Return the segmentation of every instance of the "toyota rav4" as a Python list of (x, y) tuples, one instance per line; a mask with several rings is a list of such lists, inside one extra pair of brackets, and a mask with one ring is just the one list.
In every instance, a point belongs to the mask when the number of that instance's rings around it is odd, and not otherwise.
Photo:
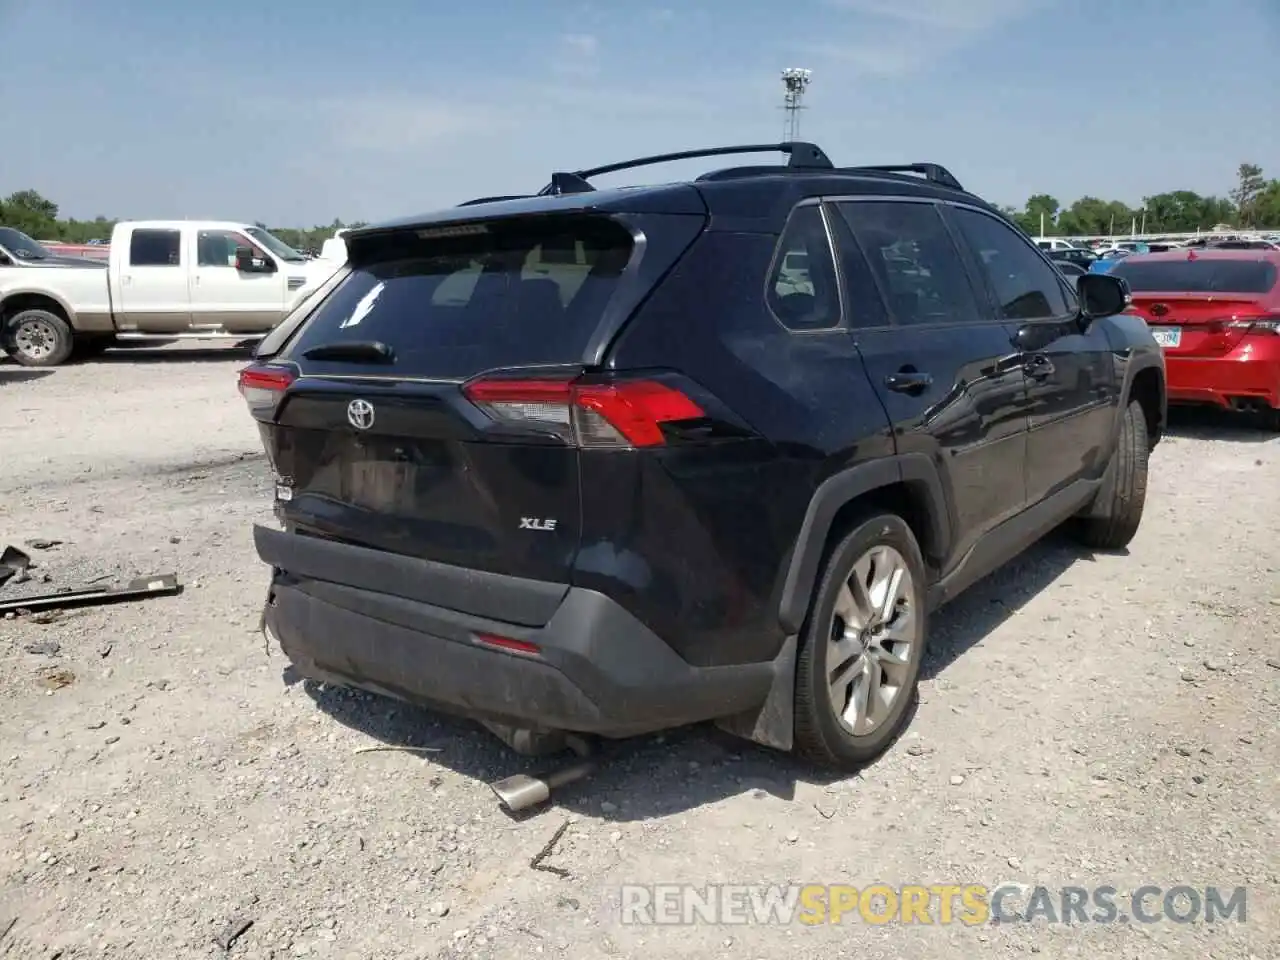
[[(279, 527), (256, 527), (256, 550), (272, 571), (263, 627), (305, 676), (363, 688), (477, 719), (495, 729), (619, 738), (702, 721), (842, 769), (884, 752), (907, 722), (933, 610), (1064, 522), (1091, 548), (1122, 548), (1136, 534), (1143, 511), (1150, 448), (1160, 439), (1166, 414), (1164, 359), (1141, 317), (1128, 315), (1125, 282), (1098, 274), (1069, 283), (1026, 235), (937, 164), (838, 168), (814, 144), (787, 144), (674, 153), (555, 177), (537, 196), (479, 199), (448, 210), (350, 231), (345, 267), (266, 339), (239, 383), (274, 468)], [(719, 169), (687, 183), (594, 190), (590, 177), (648, 163), (769, 150), (788, 156), (786, 164)]]

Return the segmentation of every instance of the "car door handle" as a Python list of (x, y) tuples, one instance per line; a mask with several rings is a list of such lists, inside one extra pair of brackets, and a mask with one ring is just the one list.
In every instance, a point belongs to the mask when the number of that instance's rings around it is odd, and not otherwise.
[(1049, 358), (1043, 355), (1036, 355), (1029, 359), (1025, 364), (1023, 369), (1026, 375), (1035, 379), (1045, 379), (1051, 376), (1055, 373), (1055, 368)]
[(921, 394), (932, 385), (933, 379), (930, 374), (912, 371), (901, 371), (886, 376), (884, 382), (887, 389), (891, 391), (914, 396)]

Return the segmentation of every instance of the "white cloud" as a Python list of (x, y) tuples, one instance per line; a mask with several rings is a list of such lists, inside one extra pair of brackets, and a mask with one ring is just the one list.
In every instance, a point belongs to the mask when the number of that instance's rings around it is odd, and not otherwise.
[(982, 32), (1003, 22), (1023, 16), (1041, 4), (1039, 0), (827, 0), (831, 5), (852, 13), (894, 21), (910, 26), (964, 33)]
[(827, 0), (828, 5), (848, 14), (848, 28), (853, 37), (847, 43), (833, 40), (804, 47), (812, 55), (847, 64), (857, 72), (888, 77), (899, 77), (919, 71), (937, 60), (974, 43), (1004, 25), (1028, 15), (1046, 4), (1046, 0)]
[(413, 154), (430, 147), (501, 128), (511, 121), (491, 106), (448, 101), (441, 99), (370, 95), (322, 98), (301, 104), (277, 105), (302, 124), (307, 140), (314, 136), (317, 142), (310, 146), (298, 144), (305, 149), (348, 151), (379, 154)]
[(588, 33), (565, 33), (560, 38), (560, 52), (552, 65), (554, 72), (563, 76), (582, 78), (595, 76), (599, 71), (599, 60), (598, 56), (600, 45), (598, 37)]
[(584, 57), (594, 58), (598, 51), (599, 41), (597, 37), (591, 34), (575, 33), (569, 33), (562, 37), (563, 44), (572, 52)]

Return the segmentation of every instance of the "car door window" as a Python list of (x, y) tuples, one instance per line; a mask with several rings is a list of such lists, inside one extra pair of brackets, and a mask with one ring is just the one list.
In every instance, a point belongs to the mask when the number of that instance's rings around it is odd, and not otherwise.
[(927, 203), (888, 201), (847, 201), (838, 204), (842, 215), (861, 248), (884, 295), (895, 323), (908, 326), (944, 323), (967, 323), (980, 321), (982, 317), (964, 266), (952, 237), (935, 206)]
[(816, 204), (798, 207), (792, 215), (779, 242), (766, 288), (767, 301), (776, 318), (788, 329), (796, 331), (810, 331), (834, 328), (840, 321), (840, 304), (833, 253), (820, 209)]
[(137, 229), (132, 232), (130, 240), (129, 262), (130, 266), (181, 266), (181, 235), (179, 230), (149, 229)]
[(1025, 321), (1060, 317), (1072, 312), (1067, 292), (1058, 274), (1013, 228), (989, 215), (965, 208), (955, 208), (954, 215), (958, 226), (977, 257), (979, 266), (984, 272), (995, 296), (1003, 319)]
[(197, 235), (197, 262), (199, 267), (225, 267), (234, 268), (236, 264), (236, 252), (238, 247), (246, 247), (253, 251), (254, 257), (266, 260), (266, 256), (259, 246), (238, 232), (226, 230), (200, 230)]

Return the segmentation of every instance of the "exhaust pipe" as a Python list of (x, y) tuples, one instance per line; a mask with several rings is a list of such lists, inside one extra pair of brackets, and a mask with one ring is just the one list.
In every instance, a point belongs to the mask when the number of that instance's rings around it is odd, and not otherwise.
[(580, 761), (539, 777), (523, 774), (517, 774), (489, 785), (508, 812), (517, 813), (547, 802), (553, 791), (585, 778), (595, 770), (595, 764), (589, 761)]
[(481, 722), (487, 729), (518, 753), (535, 756), (542, 756), (568, 748), (578, 756), (577, 761), (541, 776), (517, 774), (489, 784), (504, 807), (510, 812), (514, 813), (526, 810), (548, 801), (553, 791), (588, 777), (595, 770), (595, 764), (589, 758), (594, 751), (590, 739), (562, 731), (532, 731), (489, 722)]

